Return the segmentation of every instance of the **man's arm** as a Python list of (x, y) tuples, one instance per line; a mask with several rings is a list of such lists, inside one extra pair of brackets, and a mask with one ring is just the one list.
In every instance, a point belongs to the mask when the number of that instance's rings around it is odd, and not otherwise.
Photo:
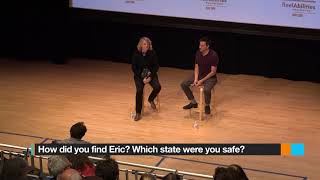
[(195, 85), (194, 83), (195, 86), (198, 81), (199, 69), (199, 65), (197, 64), (195, 64), (194, 75), (194, 81)]

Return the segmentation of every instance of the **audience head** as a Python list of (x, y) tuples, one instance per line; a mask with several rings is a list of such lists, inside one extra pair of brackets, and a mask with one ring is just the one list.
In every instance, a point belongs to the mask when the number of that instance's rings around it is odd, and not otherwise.
[(82, 180), (82, 178), (78, 171), (74, 169), (69, 168), (65, 170), (64, 169), (63, 173), (59, 174), (57, 178), (57, 180)]
[(65, 156), (61, 155), (53, 155), (55, 156), (51, 156), (48, 161), (48, 168), (50, 175), (56, 177), (60, 174), (66, 169), (70, 167), (71, 167), (71, 163), (69, 161)]
[(6, 160), (7, 159), (3, 156), (1, 157), (0, 155), (1, 160), (0, 158), (0, 180), (2, 179), (2, 175), (4, 164), (4, 163)]
[(242, 170), (242, 166), (241, 168), (240, 166), (236, 164), (233, 164), (228, 167), (232, 169), (233, 169), (240, 179), (241, 180), (248, 180), (248, 178), (245, 173), (243, 169)]
[(100, 177), (96, 176), (87, 176), (89, 177), (85, 177), (84, 180), (104, 180)]
[(231, 171), (229, 171), (231, 170), (225, 167), (218, 167), (215, 169), (214, 180), (236, 180), (233, 178), (235, 178)]
[(218, 167), (215, 169), (214, 180), (248, 180), (248, 179), (245, 173), (242, 168), (238, 165), (232, 164), (234, 165), (232, 165), (225, 167)]
[(85, 127), (84, 122), (79, 122), (73, 125), (72, 126), (70, 129), (70, 136), (73, 138), (81, 140), (84, 135), (86, 134), (87, 130), (86, 125)]
[(157, 179), (156, 176), (148, 173), (141, 175), (140, 180), (156, 180)]
[(96, 168), (96, 176), (98, 176), (105, 180), (118, 180), (119, 178), (119, 169), (118, 164), (114, 159), (110, 158), (106, 158), (106, 160), (100, 161), (97, 163)]
[(13, 179), (17, 180), (21, 180), (28, 179), (27, 177), (27, 173), (29, 173), (32, 169), (32, 168), (28, 166), (27, 162), (23, 159), (19, 157), (15, 157), (17, 158), (10, 159), (3, 162), (2, 172), (1, 175), (3, 177), (0, 177), (3, 180), (13, 180)]
[(90, 160), (87, 155), (81, 154), (77, 154), (79, 155), (68, 155), (67, 157), (69, 161), (70, 161), (72, 165), (71, 167), (76, 170), (81, 174), (81, 176), (85, 177), (90, 176), (95, 176), (95, 167), (93, 163)]
[(182, 180), (183, 178), (179, 175), (174, 173), (171, 173), (167, 174), (164, 178), (163, 176), (163, 180)]

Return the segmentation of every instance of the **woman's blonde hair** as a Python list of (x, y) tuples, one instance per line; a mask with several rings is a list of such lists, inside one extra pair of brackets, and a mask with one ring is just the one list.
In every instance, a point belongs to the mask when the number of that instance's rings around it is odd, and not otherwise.
[(142, 44), (145, 40), (149, 46), (149, 50), (153, 50), (152, 43), (152, 41), (147, 37), (141, 37), (137, 45), (137, 48), (140, 53), (142, 50)]

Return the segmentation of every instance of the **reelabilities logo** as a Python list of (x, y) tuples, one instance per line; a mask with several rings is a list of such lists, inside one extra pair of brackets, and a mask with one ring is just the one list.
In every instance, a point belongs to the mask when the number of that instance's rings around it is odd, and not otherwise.
[(283, 0), (282, 5), (282, 7), (296, 9), (312, 10), (316, 10), (316, 1), (312, 0)]
[(281, 6), (284, 8), (291, 9), (292, 11), (292, 16), (298, 17), (302, 17), (306, 14), (315, 14), (316, 12), (316, 3), (318, 3), (314, 0), (282, 0)]
[(216, 10), (218, 8), (226, 7), (228, 2), (228, 0), (201, 0), (204, 4), (204, 8), (207, 10)]
[(134, 4), (139, 3), (145, 1), (143, 0), (125, 0), (124, 2), (127, 4)]

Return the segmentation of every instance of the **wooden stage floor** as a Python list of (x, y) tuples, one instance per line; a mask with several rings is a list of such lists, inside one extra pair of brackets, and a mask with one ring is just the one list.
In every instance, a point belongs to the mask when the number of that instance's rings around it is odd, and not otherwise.
[[(218, 164), (238, 164), (244, 167), (250, 179), (275, 180), (298, 180), (304, 177), (314, 180), (320, 179), (319, 166), (320, 157), (318, 148), (320, 148), (320, 84), (268, 78), (258, 76), (218, 74), (219, 82), (216, 88), (214, 99), (214, 116), (201, 123), (199, 128), (193, 128), (194, 117), (189, 118), (189, 112), (182, 110), (182, 106), (186, 104), (187, 100), (180, 88), (180, 82), (193, 71), (160, 67), (159, 78), (162, 86), (161, 97), (161, 112), (153, 112), (149, 107), (145, 108), (146, 113), (141, 121), (135, 122), (130, 119), (130, 113), (134, 107), (135, 88), (131, 71), (130, 65), (105, 61), (78, 59), (74, 59), (65, 65), (54, 65), (47, 62), (34, 61), (30, 62), (1, 59), (0, 64), (0, 143), (28, 146), (32, 143), (45, 142), (46, 138), (61, 139), (69, 137), (69, 126), (78, 121), (84, 121), (88, 129), (85, 140), (95, 143), (305, 143), (305, 157), (257, 156), (182, 156), (166, 157), (158, 166), (212, 175)], [(119, 160), (156, 165), (162, 158), (157, 156), (114, 156)]]

